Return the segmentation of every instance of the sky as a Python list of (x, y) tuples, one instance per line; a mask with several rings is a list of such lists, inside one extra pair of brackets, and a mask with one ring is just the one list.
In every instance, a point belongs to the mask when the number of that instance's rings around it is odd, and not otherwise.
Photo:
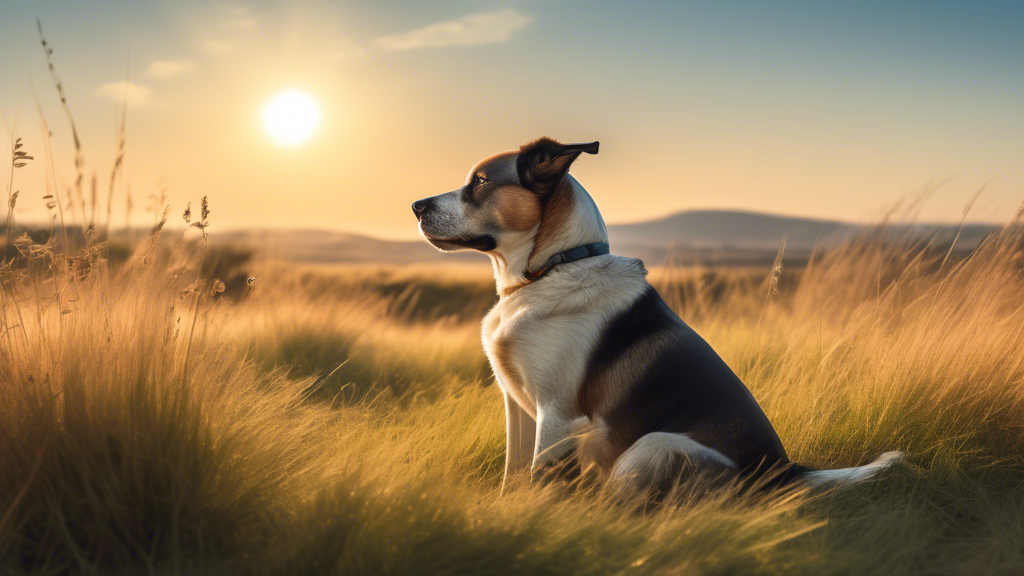
[[(544, 135), (568, 142), (601, 141), (600, 155), (581, 157), (571, 171), (594, 197), (608, 223), (636, 222), (690, 209), (732, 209), (869, 222), (900, 202), (933, 190), (919, 216), (928, 221), (958, 222), (975, 192), (986, 186), (968, 216), (973, 222), (1010, 220), (1024, 199), (1024, 12), (1013, 2), (631, 2), (559, 1), (487, 2), (170, 2), (2, 0), (0, 9), (0, 110), (8, 130), (0, 131), (0, 151), (8, 153), (12, 124), (36, 160), (16, 171), (14, 189), (21, 189), (15, 213), (18, 222), (46, 219), (47, 163), (36, 93), (52, 138), (53, 175), (64, 198), (75, 177), (70, 129), (47, 69), (35, 22), (40, 18), (81, 139), (87, 184), (96, 172), (102, 221), (116, 148), (120, 108), (128, 88), (124, 176), (116, 183), (111, 212), (113, 226), (150, 224), (162, 190), (176, 219), (186, 203), (210, 197), (212, 228), (325, 228), (396, 239), (417, 237), (410, 202), (460, 187), (474, 162)], [(300, 91), (315, 102), (320, 118), (308, 140), (285, 146), (268, 134), (261, 118), (269, 102), (287, 91)], [(129, 188), (134, 210), (125, 213)]]

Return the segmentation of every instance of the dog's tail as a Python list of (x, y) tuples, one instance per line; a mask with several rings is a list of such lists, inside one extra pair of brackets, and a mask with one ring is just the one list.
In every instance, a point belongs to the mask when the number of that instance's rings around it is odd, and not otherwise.
[(869, 479), (880, 472), (905, 461), (905, 454), (900, 451), (891, 451), (882, 454), (874, 461), (866, 465), (848, 468), (825, 470), (819, 470), (801, 466), (794, 478), (802, 480), (812, 487), (846, 487)]

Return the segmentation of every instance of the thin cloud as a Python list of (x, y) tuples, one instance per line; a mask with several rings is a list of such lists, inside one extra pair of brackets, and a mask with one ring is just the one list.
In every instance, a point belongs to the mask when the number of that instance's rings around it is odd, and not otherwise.
[(259, 19), (255, 17), (243, 17), (230, 20), (225, 24), (229, 27), (242, 29), (251, 28), (255, 26), (259, 23)]
[(191, 71), (195, 68), (194, 63), (186, 60), (155, 60), (150, 63), (145, 72), (145, 77), (156, 79), (169, 79)]
[(111, 100), (119, 103), (124, 102), (127, 97), (127, 107), (134, 108), (139, 108), (147, 106), (152, 103), (152, 89), (132, 82), (127, 82), (122, 80), (104, 84), (98, 87), (93, 93), (98, 97)]
[(438, 23), (404, 33), (380, 37), (374, 40), (374, 46), (388, 50), (410, 50), (423, 48), (449, 46), (462, 46), (508, 42), (515, 32), (525, 27), (531, 20), (529, 16), (512, 9), (504, 9), (499, 11), (474, 14), (457, 19)]
[(326, 43), (322, 51), (322, 55), (328, 59), (338, 61), (355, 59), (364, 57), (366, 54), (366, 50), (359, 46), (354, 42), (350, 40), (337, 40)]
[(230, 16), (225, 25), (229, 27), (242, 29), (254, 27), (259, 23), (259, 19), (256, 16), (252, 15), (248, 8), (244, 7), (236, 7), (230, 11)]
[(234, 45), (226, 41), (217, 39), (211, 39), (202, 43), (201, 47), (207, 52), (215, 54), (221, 54), (233, 51), (235, 47)]

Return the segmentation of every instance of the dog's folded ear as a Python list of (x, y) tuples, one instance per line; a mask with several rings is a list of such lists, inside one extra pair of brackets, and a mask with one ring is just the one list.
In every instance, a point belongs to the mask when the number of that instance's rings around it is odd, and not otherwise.
[(542, 195), (553, 191), (564, 178), (573, 162), (581, 153), (598, 154), (599, 142), (572, 144), (562, 144), (550, 138), (544, 137), (521, 147), (517, 162), (518, 174), (522, 187)]

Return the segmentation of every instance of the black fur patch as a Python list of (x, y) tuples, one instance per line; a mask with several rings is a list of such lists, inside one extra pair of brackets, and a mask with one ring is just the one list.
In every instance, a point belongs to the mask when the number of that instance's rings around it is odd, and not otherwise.
[(463, 249), (471, 249), (484, 252), (494, 250), (497, 246), (495, 238), (490, 235), (485, 235), (476, 237), (464, 239), (460, 238), (450, 238), (440, 239), (427, 237), (428, 241), (436, 247), (444, 251)]
[(598, 154), (599, 142), (580, 144), (562, 144), (548, 137), (543, 137), (535, 141), (522, 146), (516, 161), (516, 166), (520, 184), (525, 188), (543, 196), (555, 190), (568, 172), (571, 165), (582, 153)]
[[(785, 451), (775, 431), (754, 398), (740, 380), (708, 344), (667, 306), (652, 286), (632, 306), (609, 323), (593, 352), (579, 397), (581, 409), (590, 417), (598, 416), (604, 419), (609, 429), (609, 440), (620, 450), (625, 450), (643, 435), (657, 431), (686, 434), (690, 438), (723, 454), (736, 463), (740, 471), (755, 474), (768, 468), (789, 463)], [(633, 378), (628, 393), (613, 406), (601, 406), (601, 379), (613, 375), (610, 371), (618, 358), (636, 346), (657, 346), (658, 355), (641, 374), (616, 376)]]

